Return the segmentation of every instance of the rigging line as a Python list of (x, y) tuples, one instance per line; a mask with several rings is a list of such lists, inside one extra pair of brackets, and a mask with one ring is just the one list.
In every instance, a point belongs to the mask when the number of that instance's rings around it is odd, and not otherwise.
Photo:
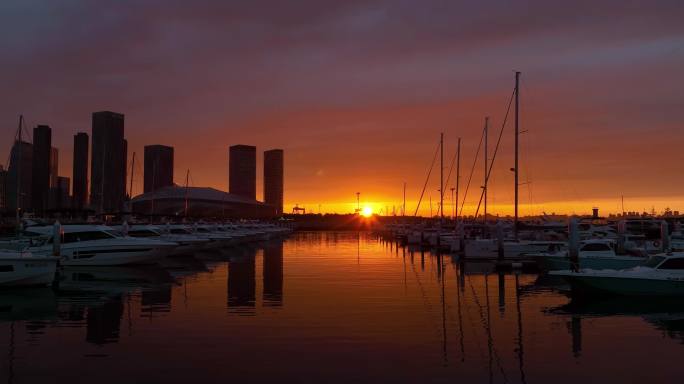
[(462, 213), (465, 202), (474, 171), (474, 170), (484, 138), (485, 133), (484, 129), (483, 129), (480, 141), (478, 145), (473, 164), (471, 168), (470, 174), (468, 180), (459, 213), (459, 216), (462, 216)]
[[(510, 111), (511, 106), (515, 95), (515, 90), (514, 90), (509, 100), (508, 106), (502, 124), (500, 132), (494, 152), (485, 179), (486, 184), (489, 181), (496, 156), (498, 152), (505, 127)], [(485, 192), (484, 188), (481, 193), (480, 199), (478, 203), (477, 209), (475, 213), (475, 217), (477, 217)]]
[(444, 184), (445, 189), (448, 185), (456, 160), (457, 156), (458, 153), (456, 152), (453, 157), (452, 159), (451, 166), (450, 166), (446, 181)]
[(436, 159), (439, 152), (440, 144), (438, 144), (429, 171), (423, 188), (414, 215), (414, 217), (417, 216), (418, 211), (428, 183), (432, 170), (433, 170)]

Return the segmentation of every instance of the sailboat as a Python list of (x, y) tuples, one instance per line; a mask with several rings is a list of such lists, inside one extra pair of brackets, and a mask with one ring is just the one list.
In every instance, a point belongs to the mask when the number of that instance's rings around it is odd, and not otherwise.
[[(514, 172), (514, 200), (514, 220), (512, 224), (513, 239), (503, 239), (503, 228), (498, 228), (498, 238), (482, 238), (465, 240), (464, 257), (476, 259), (496, 259), (519, 260), (531, 254), (550, 251), (563, 246), (564, 242), (552, 241), (534, 241), (520, 240), (518, 236), (519, 222), (519, 144), (519, 120), (520, 72), (515, 72), (514, 100), (515, 104), (515, 143)], [(487, 166), (487, 160), (485, 156), (485, 185), (482, 193), (485, 200), (485, 208), (486, 206), (487, 185), (491, 172), (491, 163)], [(487, 134), (488, 120), (486, 120), (483, 136)], [(500, 222), (496, 226), (504, 225)]]

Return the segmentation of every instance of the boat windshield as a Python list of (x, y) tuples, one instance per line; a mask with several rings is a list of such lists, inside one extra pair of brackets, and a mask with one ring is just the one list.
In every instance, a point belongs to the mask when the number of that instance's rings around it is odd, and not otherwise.
[(88, 241), (108, 239), (118, 237), (109, 231), (84, 231), (82, 232), (77, 232), (67, 233), (63, 234), (63, 243), (68, 243), (84, 241)]
[(653, 256), (643, 265), (650, 268), (654, 268), (658, 266), (664, 259), (665, 261), (665, 257), (659, 256)]
[(677, 270), (683, 270), (684, 268), (684, 258), (671, 258), (664, 262), (658, 269)]
[(152, 230), (146, 229), (142, 229), (138, 230), (130, 230), (128, 231), (128, 235), (132, 237), (158, 237), (159, 235), (158, 233)]
[(604, 243), (588, 243), (581, 248), (581, 251), (585, 251), (590, 252), (588, 251), (595, 252), (606, 251), (610, 251), (611, 249), (609, 245)]

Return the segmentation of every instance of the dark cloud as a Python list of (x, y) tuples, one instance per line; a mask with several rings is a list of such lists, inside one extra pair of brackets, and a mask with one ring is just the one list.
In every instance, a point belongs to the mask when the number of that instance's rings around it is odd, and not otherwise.
[[(216, 164), (196, 171), (199, 182), (225, 187), (225, 146), (238, 141), (297, 149), (311, 156), (289, 166), (304, 167), (316, 157), (334, 166), (341, 153), (338, 142), (353, 143), (359, 135), (373, 144), (358, 147), (370, 156), (391, 137), (396, 137), (387, 164), (376, 165), (387, 172), (404, 160), (396, 153), (430, 152), (432, 139), (420, 132), (435, 133), (458, 123), (462, 133), (474, 142), (484, 113), (500, 118), (512, 85), (512, 69), (523, 70), (528, 123), (540, 141), (569, 148), (557, 161), (567, 166), (569, 155), (582, 148), (583, 138), (604, 129), (599, 157), (614, 158), (621, 153), (610, 143), (611, 138), (630, 146), (647, 130), (655, 129), (682, 140), (678, 128), (684, 111), (680, 69), (684, 63), (684, 3), (677, 1), (279, 1), (158, 1), (5, 1), (0, 4), (0, 81), (3, 86), (0, 102), (2, 152), (6, 154), (17, 113), (25, 113), (31, 123), (50, 123), (57, 131), (56, 143), (64, 149), (63, 172), (69, 173), (70, 135), (77, 130), (89, 130), (89, 112), (104, 109), (118, 110), (127, 114), (127, 133), (133, 149), (155, 140), (178, 145), (179, 168), (199, 168), (192, 147), (216, 148), (206, 157)], [(536, 154), (556, 158), (548, 146), (538, 145)], [(552, 179), (552, 172), (540, 164), (538, 175)], [(424, 171), (416, 168), (414, 178)]]

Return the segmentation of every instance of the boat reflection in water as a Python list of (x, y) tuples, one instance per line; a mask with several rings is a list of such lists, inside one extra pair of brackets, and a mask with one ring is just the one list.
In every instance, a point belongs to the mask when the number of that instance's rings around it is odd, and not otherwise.
[(31, 382), (49, 377), (56, 382), (199, 382), (239, 381), (262, 382), (421, 382), (444, 381), (510, 383), (601, 381), (673, 381), (684, 369), (673, 362), (684, 358), (681, 304), (677, 302), (636, 302), (626, 300), (579, 302), (556, 290), (560, 281), (534, 273), (502, 272), (483, 262), (464, 263), (455, 256), (402, 247), (365, 233), (347, 232), (298, 233), (286, 240), (256, 243), (216, 255), (169, 260), (154, 268), (104, 268), (62, 269), (56, 290), (0, 292), (0, 345), (6, 346), (0, 366), (0, 381)]

